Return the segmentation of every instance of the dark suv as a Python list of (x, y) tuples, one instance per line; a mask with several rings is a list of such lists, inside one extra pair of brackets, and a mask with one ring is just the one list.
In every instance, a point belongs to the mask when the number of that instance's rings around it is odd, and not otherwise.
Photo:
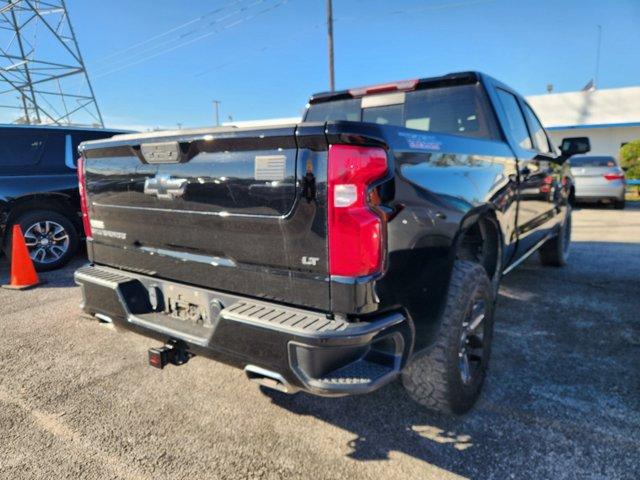
[(83, 233), (80, 211), (76, 166), (77, 146), (83, 141), (109, 138), (120, 131), (100, 129), (45, 126), (0, 125), (0, 246), (8, 257), (11, 251), (11, 225), (20, 224), (36, 269), (40, 271), (55, 269), (67, 263), (77, 249), (80, 237)]

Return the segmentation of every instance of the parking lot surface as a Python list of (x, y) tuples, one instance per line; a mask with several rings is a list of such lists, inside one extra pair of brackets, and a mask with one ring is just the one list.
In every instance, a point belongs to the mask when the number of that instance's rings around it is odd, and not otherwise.
[[(263, 392), (245, 379), (242, 371), (197, 356), (184, 366), (157, 370), (147, 366), (147, 349), (158, 343), (132, 333), (118, 334), (109, 326), (79, 316), (80, 291), (72, 282), (72, 271), (84, 262), (80, 258), (67, 268), (43, 275), (48, 284), (25, 292), (0, 290), (0, 478), (85, 478), (90, 479), (213, 478), (370, 478), (381, 479), (517, 478), (636, 479), (640, 470), (640, 207), (636, 204), (623, 211), (585, 208), (574, 212), (573, 245), (568, 267), (560, 269), (542, 268), (534, 256), (504, 279), (499, 295), (491, 370), (480, 403), (466, 416), (451, 418), (430, 414), (411, 402), (397, 383), (368, 396), (331, 399)], [(7, 267), (4, 260), (0, 267), (0, 278), (6, 281)]]

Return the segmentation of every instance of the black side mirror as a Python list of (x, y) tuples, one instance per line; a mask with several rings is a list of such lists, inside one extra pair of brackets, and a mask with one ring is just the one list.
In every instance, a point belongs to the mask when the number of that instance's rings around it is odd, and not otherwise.
[(572, 137), (563, 139), (560, 148), (562, 155), (565, 159), (573, 155), (586, 153), (591, 150), (589, 137)]

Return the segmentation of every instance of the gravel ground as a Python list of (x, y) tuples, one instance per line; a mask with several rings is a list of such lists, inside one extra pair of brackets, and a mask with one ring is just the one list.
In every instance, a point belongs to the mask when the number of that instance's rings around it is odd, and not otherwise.
[[(505, 278), (499, 295), (492, 365), (484, 393), (476, 408), (464, 417), (448, 418), (426, 413), (409, 400), (398, 383), (368, 396), (332, 399), (265, 393), (245, 380), (243, 372), (196, 356), (186, 367), (157, 370), (147, 366), (147, 349), (156, 343), (133, 333), (118, 334), (108, 326), (79, 316), (80, 291), (72, 282), (72, 273), (82, 260), (63, 270), (44, 275), (48, 284), (24, 293), (0, 290), (0, 478), (24, 479), (45, 478), (130, 479), (173, 478), (391, 478), (436, 479), (463, 478), (492, 479), (516, 478), (637, 479), (640, 467), (640, 205), (623, 210), (583, 209), (574, 213), (574, 242), (569, 266), (562, 269), (542, 268), (534, 257)], [(7, 278), (7, 265), (1, 264), (0, 279)]]

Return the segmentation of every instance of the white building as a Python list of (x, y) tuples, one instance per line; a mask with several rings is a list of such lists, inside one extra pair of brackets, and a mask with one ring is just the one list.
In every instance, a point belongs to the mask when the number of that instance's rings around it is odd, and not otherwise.
[(556, 145), (560, 145), (562, 138), (583, 136), (589, 137), (591, 144), (591, 154), (609, 155), (619, 158), (620, 147), (630, 141), (640, 139), (640, 87), (621, 88), (539, 95), (527, 97), (528, 101), (538, 115)]

